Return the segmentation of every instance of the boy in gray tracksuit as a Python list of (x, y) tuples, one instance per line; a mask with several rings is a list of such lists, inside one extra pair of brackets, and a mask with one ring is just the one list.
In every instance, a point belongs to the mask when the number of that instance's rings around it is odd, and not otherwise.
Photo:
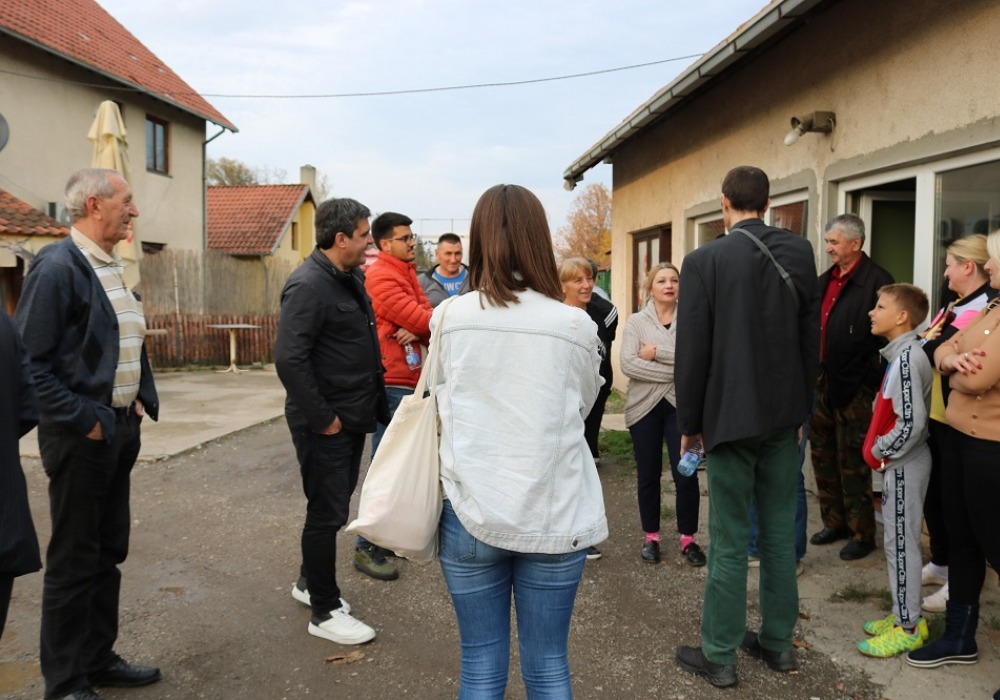
[(914, 329), (926, 319), (930, 303), (923, 291), (910, 284), (893, 284), (881, 288), (875, 308), (869, 313), (872, 334), (885, 338), (890, 342), (880, 352), (889, 364), (873, 406), (873, 416), (863, 448), (863, 456), (870, 467), (883, 473), (882, 508), (885, 552), (894, 611), (886, 618), (867, 621), (863, 626), (866, 633), (873, 636), (858, 643), (859, 652), (869, 656), (887, 658), (922, 647), (927, 638), (927, 625), (921, 614), (921, 565), (920, 540), (923, 506), (931, 468), (927, 421), (933, 371)]

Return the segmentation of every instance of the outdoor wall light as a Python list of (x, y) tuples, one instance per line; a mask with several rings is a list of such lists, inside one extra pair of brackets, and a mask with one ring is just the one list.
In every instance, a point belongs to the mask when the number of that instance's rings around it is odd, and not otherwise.
[(564, 182), (563, 186), (566, 191), (573, 191), (578, 183), (584, 178), (581, 174), (577, 176), (564, 178)]
[(804, 116), (791, 118), (792, 129), (787, 134), (784, 139), (785, 146), (791, 146), (804, 134), (808, 132), (831, 133), (835, 127), (836, 119), (834, 112), (824, 111), (815, 111)]

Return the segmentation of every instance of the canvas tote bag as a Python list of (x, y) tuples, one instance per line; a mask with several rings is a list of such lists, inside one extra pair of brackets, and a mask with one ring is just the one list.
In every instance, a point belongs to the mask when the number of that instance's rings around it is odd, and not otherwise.
[[(447, 307), (455, 297), (451, 297), (442, 305), (438, 327), (431, 340), (431, 346), (413, 394), (402, 399), (383, 436), (362, 487), (357, 518), (345, 529), (417, 563), (431, 563), (437, 552), (437, 530), (442, 508), (439, 453), (439, 425), (436, 401), (437, 371), (440, 343)], [(429, 394), (424, 396), (429, 380)]]

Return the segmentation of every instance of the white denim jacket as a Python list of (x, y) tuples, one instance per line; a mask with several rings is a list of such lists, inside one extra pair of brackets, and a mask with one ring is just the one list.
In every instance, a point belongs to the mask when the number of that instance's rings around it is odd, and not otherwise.
[(582, 550), (607, 538), (608, 532), (600, 480), (584, 437), (584, 421), (601, 387), (599, 343), (596, 326), (585, 312), (530, 290), (517, 294), (520, 303), (493, 307), (474, 290), (448, 304), (443, 329), (439, 329), (442, 306), (436, 309), (431, 321), (431, 333), (442, 332), (438, 371), (437, 401), (441, 425), (440, 457), (443, 490), (463, 526), (483, 543), (517, 552), (561, 554)]

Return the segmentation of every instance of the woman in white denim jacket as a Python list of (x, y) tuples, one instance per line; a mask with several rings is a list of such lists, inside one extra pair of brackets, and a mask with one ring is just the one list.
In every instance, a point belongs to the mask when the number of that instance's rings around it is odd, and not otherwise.
[(571, 697), (567, 651), (570, 618), (588, 547), (604, 540), (608, 533), (600, 481), (584, 436), (584, 421), (601, 387), (598, 331), (584, 310), (564, 305), (544, 209), (533, 193), (516, 185), (498, 185), (485, 192), (474, 209), (470, 230), (470, 268), (471, 292), (449, 303), (442, 326), (440, 306), (431, 321), (431, 333), (441, 333), (438, 404), (441, 426), (441, 478), (445, 499), (440, 532), (440, 563), (456, 610), (462, 646), (461, 698), (504, 697), (510, 654), (510, 602), (513, 593), (517, 614), (522, 674), (529, 696)]

